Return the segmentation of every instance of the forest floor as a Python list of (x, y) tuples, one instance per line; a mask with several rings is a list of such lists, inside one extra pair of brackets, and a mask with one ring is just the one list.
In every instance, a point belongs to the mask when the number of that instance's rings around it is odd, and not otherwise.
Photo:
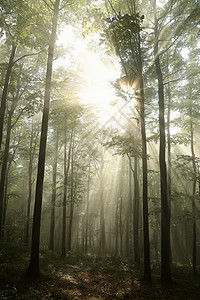
[(174, 283), (167, 285), (161, 284), (159, 278), (159, 271), (153, 268), (152, 277), (153, 281), (152, 284), (146, 284), (141, 281), (142, 274), (142, 270), (136, 270), (130, 267), (130, 261), (129, 263), (119, 258), (111, 257), (100, 258), (92, 256), (78, 257), (74, 256), (63, 259), (53, 256), (49, 251), (43, 251), (40, 258), (41, 272), (41, 276), (36, 279), (26, 278), (25, 273), (29, 260), (28, 253), (21, 251), (11, 251), (9, 255), (1, 254), (0, 259), (0, 299), (23, 299), (27, 300), (32, 299), (53, 299), (57, 300), (66, 299), (81, 299), (85, 300), (106, 299), (138, 299), (149, 300), (164, 299), (169, 300), (173, 299), (184, 300), (195, 300), (200, 299), (200, 278), (194, 280), (191, 276), (191, 268), (181, 267), (174, 267), (173, 270)]

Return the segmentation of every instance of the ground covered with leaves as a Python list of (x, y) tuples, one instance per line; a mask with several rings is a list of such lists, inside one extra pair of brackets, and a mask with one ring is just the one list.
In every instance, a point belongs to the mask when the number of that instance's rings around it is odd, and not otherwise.
[(1, 253), (0, 262), (0, 299), (54, 299), (58, 300), (65, 299), (89, 299), (93, 300), (98, 299), (142, 299), (146, 300), (151, 299), (164, 299), (195, 300), (200, 299), (200, 278), (193, 279), (191, 276), (191, 268), (183, 267), (173, 267), (174, 282), (169, 285), (162, 285), (159, 280), (159, 270), (155, 268), (152, 273), (153, 280), (152, 284), (147, 284), (142, 281), (142, 270), (136, 270), (131, 262), (114, 257), (107, 257), (101, 258), (93, 256), (73, 256), (63, 259), (57, 257), (46, 250), (42, 251), (40, 259), (41, 265), (41, 276), (36, 279), (26, 278), (25, 273), (29, 260), (28, 252), (14, 250), (6, 253)]

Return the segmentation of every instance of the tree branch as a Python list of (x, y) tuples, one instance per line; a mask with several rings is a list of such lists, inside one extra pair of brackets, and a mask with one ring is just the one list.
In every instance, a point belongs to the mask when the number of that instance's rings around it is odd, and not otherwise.
[[(43, 1), (47, 6), (50, 10), (53, 10), (51, 6), (50, 6), (46, 0), (43, 0)], [(50, 0), (51, 4), (54, 6), (53, 2)]]
[(26, 57), (30, 56), (34, 56), (40, 54), (43, 50), (40, 51), (35, 53), (26, 54), (20, 57), (13, 62), (13, 65), (19, 61), (20, 60)]
[(118, 15), (113, 6), (110, 0), (107, 0), (110, 5), (112, 10), (115, 14), (117, 17)]

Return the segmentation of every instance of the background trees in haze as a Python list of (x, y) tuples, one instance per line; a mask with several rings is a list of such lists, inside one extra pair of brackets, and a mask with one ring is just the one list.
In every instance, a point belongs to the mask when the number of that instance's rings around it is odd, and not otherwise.
[[(199, 41), (199, 1), (138, 1), (107, 1), (105, 5), (99, 2), (71, 3), (64, 1), (16, 1), (11, 5), (11, 1), (2, 1), (0, 5), (1, 12), (0, 65), (0, 93), (2, 98), (1, 111), (2, 132), (1, 153), (0, 208), (1, 248), (6, 250), (13, 245), (30, 245), (30, 238), (32, 233), (30, 273), (39, 275), (39, 244), (62, 257), (84, 254), (104, 256), (111, 255), (133, 259), (135, 267), (144, 264), (144, 280), (151, 281), (151, 265), (158, 264), (161, 268), (161, 279), (165, 282), (171, 281), (171, 267), (177, 263), (193, 265), (193, 276), (197, 274), (199, 266), (199, 188), (200, 184), (199, 161)], [(89, 46), (106, 62), (114, 56), (120, 66), (120, 75), (111, 85), (116, 94), (113, 103), (116, 113), (102, 125), (98, 122), (95, 109), (81, 102), (81, 92), (84, 85), (77, 60), (73, 60), (77, 52), (67, 48), (68, 62), (62, 61), (62, 66), (58, 66), (61, 52), (57, 45), (56, 34), (66, 24), (70, 23), (89, 40), (89, 34), (94, 37)], [(32, 200), (35, 196), (36, 205), (34, 209)]]

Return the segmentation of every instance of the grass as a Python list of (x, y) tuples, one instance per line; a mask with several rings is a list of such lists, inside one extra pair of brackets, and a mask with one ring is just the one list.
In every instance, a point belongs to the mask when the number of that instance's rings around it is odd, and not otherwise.
[(194, 280), (188, 276), (190, 270), (186, 267), (173, 267), (173, 274), (175, 278), (175, 282), (170, 285), (162, 285), (159, 280), (159, 273), (153, 272), (153, 281), (152, 285), (143, 283), (140, 279), (142, 276), (142, 271), (130, 267), (131, 263), (127, 260), (109, 256), (102, 258), (91, 256), (72, 256), (62, 259), (45, 250), (41, 251), (40, 261), (41, 269), (41, 276), (35, 280), (25, 277), (25, 272), (28, 265), (29, 257), (28, 250), (15, 249), (14, 253), (12, 249), (6, 254), (2, 254), (0, 259), (0, 299), (20, 299), (24, 300), (33, 299), (54, 299), (58, 300), (65, 299), (88, 299), (92, 300), (99, 299), (142, 299), (146, 300), (151, 299), (162, 299), (171, 300), (175, 299), (182, 300), (194, 300), (199, 299), (200, 291), (200, 283), (199, 279)]

